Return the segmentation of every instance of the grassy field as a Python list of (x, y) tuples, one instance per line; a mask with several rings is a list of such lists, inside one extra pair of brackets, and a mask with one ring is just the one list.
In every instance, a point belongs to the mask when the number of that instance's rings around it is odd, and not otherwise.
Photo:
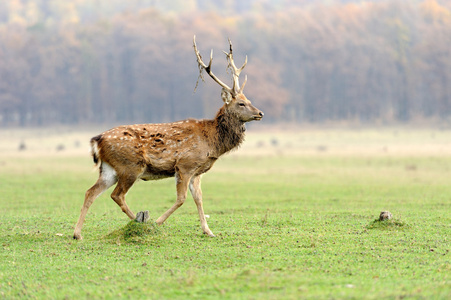
[[(40, 141), (30, 132), (0, 132), (0, 211), (0, 298), (75, 299), (79, 298), (190, 299), (450, 299), (451, 292), (451, 131), (387, 130), (380, 131), (305, 130), (298, 133), (249, 133), (247, 143), (238, 152), (223, 158), (203, 178), (204, 205), (210, 227), (217, 237), (209, 238), (202, 234), (192, 197), (161, 226), (131, 223), (106, 193), (96, 200), (89, 212), (82, 233), (84, 241), (73, 241), (72, 235), (86, 191), (97, 179), (85, 142), (91, 133), (56, 133)], [(168, 179), (154, 182), (138, 182), (127, 195), (127, 202), (133, 211), (149, 210), (153, 221), (175, 202), (174, 180)], [(393, 212), (393, 221), (375, 222), (382, 210)], [(21, 140), (27, 141), (27, 151), (13, 151)], [(64, 152), (55, 150), (59, 144), (66, 144)]]

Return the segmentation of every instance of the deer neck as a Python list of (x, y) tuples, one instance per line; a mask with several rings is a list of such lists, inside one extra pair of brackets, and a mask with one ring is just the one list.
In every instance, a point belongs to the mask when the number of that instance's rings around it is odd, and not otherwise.
[(227, 152), (236, 148), (244, 141), (245, 133), (245, 126), (244, 122), (240, 121), (238, 117), (234, 114), (226, 110), (225, 107), (222, 107), (217, 114), (215, 120), (214, 119), (216, 133), (215, 138), (215, 149), (218, 155), (219, 156)]

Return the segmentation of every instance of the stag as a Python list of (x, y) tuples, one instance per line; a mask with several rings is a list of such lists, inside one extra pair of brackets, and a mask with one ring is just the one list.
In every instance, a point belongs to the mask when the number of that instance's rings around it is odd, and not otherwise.
[(137, 180), (155, 180), (175, 176), (177, 196), (175, 204), (157, 219), (156, 223), (160, 225), (164, 223), (168, 217), (184, 203), (189, 189), (196, 204), (203, 232), (209, 236), (214, 237), (213, 232), (209, 228), (204, 214), (203, 207), (201, 185), (201, 175), (209, 170), (220, 156), (236, 148), (243, 142), (245, 134), (245, 123), (254, 120), (262, 120), (263, 112), (253, 106), (243, 93), (243, 89), (247, 79), (240, 88), (239, 75), (247, 63), (247, 57), (242, 67), (237, 68), (233, 60), (232, 45), (229, 38), (230, 52), (225, 52), (233, 83), (232, 89), (214, 75), (211, 68), (213, 52), (211, 52), (209, 64), (204, 63), (197, 47), (194, 35), (193, 44), (200, 73), (199, 77), (203, 80), (203, 69), (216, 82), (222, 87), (221, 97), (224, 103), (212, 120), (201, 120), (189, 119), (172, 123), (131, 125), (115, 127), (92, 138), (90, 142), (94, 163), (99, 166), (99, 177), (97, 181), (86, 193), (80, 216), (74, 231), (74, 239), (82, 239), (81, 232), (82, 226), (89, 208), (97, 197), (113, 185), (117, 184), (110, 196), (130, 219), (135, 219), (135, 214), (131, 211), (126, 203), (125, 198), (127, 192)]

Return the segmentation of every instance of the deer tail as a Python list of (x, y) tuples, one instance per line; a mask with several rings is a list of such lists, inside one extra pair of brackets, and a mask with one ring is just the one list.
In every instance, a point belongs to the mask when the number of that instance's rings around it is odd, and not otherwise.
[(102, 135), (98, 135), (94, 137), (93, 137), (90, 142), (91, 144), (91, 152), (93, 159), (94, 162), (96, 166), (99, 165), (99, 164), (101, 160), (99, 154), (99, 144), (102, 138)]

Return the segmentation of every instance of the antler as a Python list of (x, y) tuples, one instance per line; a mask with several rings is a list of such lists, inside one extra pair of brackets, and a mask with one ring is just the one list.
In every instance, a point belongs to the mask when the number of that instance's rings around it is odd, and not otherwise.
[[(213, 57), (213, 49), (211, 52), (209, 64), (207, 65), (203, 62), (195, 41), (195, 34), (193, 40), (193, 45), (194, 49), (197, 59), (198, 65), (200, 72), (199, 77), (204, 81), (202, 73), (203, 68), (211, 78), (218, 83), (221, 87), (229, 92), (235, 96), (243, 92), (244, 87), (247, 80), (247, 75), (241, 89), (239, 83), (239, 76), (241, 72), (247, 63), (247, 55), (245, 61), (242, 67), (238, 69), (235, 64), (233, 59), (232, 44), (229, 38), (229, 42), (230, 48), (230, 52), (228, 53), (224, 51), (227, 57), (228, 64), (227, 68), (231, 70), (232, 74), (233, 84), (232, 89), (215, 76), (211, 70), (211, 66)], [(195, 90), (197, 87), (198, 83), (197, 81)]]
[[(202, 73), (202, 69), (203, 69), (209, 74), (211, 78), (215, 81), (221, 86), (228, 91), (232, 93), (233, 90), (224, 83), (218, 78), (217, 78), (211, 70), (211, 66), (213, 57), (213, 50), (211, 50), (210, 60), (208, 66), (203, 62), (195, 41), (195, 36), (194, 34), (193, 41), (193, 45), (195, 53), (197, 57), (198, 66), (200, 71), (199, 78), (201, 78), (203, 82), (204, 80)], [(196, 87), (197, 89), (198, 82), (196, 83)]]
[(247, 81), (247, 76), (245, 76), (245, 79), (241, 88), (240, 89), (239, 80), (239, 76), (242, 70), (243, 70), (247, 63), (247, 56), (246, 56), (244, 64), (239, 68), (237, 68), (234, 62), (233, 57), (232, 43), (230, 39), (231, 38), (228, 39), (230, 47), (229, 53), (223, 51), (226, 55), (228, 63), (228, 67), (232, 72), (233, 86), (233, 90), (237, 93), (242, 93), (242, 92)]

